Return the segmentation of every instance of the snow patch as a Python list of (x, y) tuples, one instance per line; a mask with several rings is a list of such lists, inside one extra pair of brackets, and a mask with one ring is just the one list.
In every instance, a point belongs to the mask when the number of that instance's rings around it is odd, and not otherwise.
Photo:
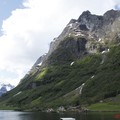
[(79, 33), (74, 36), (78, 36), (83, 35)]
[(16, 94), (12, 96), (14, 97), (22, 93), (22, 91), (21, 91)]
[(0, 89), (4, 86), (0, 85)]
[(71, 62), (70, 66), (72, 66), (74, 63), (75, 62)]
[(85, 84), (84, 82), (79, 88), (80, 89), (79, 94), (81, 95), (82, 94), (82, 90)]
[(100, 37), (98, 41), (100, 42), (102, 39)]
[(94, 75), (90, 78), (93, 79), (95, 76)]
[(106, 51), (102, 51), (102, 55), (104, 53), (106, 53)]
[(70, 25), (66, 26), (72, 28), (73, 24), (68, 24)]
[(60, 118), (60, 120), (75, 120), (75, 118)]
[(11, 87), (10, 86), (6, 86), (7, 91), (10, 91), (11, 89)]
[(69, 33), (69, 38), (71, 35), (71, 33)]
[(43, 65), (42, 64), (42, 62), (37, 65), (39, 66)]
[(106, 49), (108, 50), (105, 50), (101, 52), (102, 54), (110, 52), (110, 49)]

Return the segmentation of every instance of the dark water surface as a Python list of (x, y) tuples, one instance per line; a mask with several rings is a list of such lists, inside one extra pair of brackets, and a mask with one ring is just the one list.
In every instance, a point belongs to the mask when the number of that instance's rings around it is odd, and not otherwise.
[[(50, 113), (34, 112), (24, 112), (8, 111), (0, 111), (0, 120), (60, 120), (61, 117), (73, 117), (77, 120), (120, 120), (119, 115), (120, 117), (120, 112), (96, 112), (80, 113), (63, 113), (65, 114), (59, 113), (61, 114), (55, 113)], [(117, 117), (119, 118), (116, 118)]]

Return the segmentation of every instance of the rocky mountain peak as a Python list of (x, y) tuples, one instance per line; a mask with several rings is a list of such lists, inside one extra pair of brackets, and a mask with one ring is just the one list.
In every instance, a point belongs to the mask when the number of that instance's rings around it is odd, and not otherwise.
[(79, 22), (80, 18), (84, 18), (82, 17), (86, 18), (91, 15), (91, 12), (87, 10), (88, 11), (84, 11), (80, 16), (78, 19)]
[[(50, 48), (48, 52), (44, 57), (40, 57), (35, 64), (34, 67), (38, 69), (40, 67), (40, 68), (45, 66), (50, 63), (53, 63), (53, 61), (51, 62), (47, 62), (51, 59), (53, 60), (53, 53), (58, 55), (56, 51), (58, 49), (62, 51), (63, 49), (63, 45), (65, 50), (65, 47), (69, 52), (69, 54), (71, 50), (71, 56), (75, 56), (73, 58), (77, 57), (77, 58), (85, 54), (94, 54), (100, 52), (102, 53), (104, 50), (108, 50), (111, 43), (118, 43), (120, 40), (119, 41), (120, 25), (120, 11), (112, 10), (109, 11), (108, 11), (102, 16), (93, 14), (92, 15), (90, 11), (87, 11), (83, 12), (77, 20), (75, 19), (71, 19), (69, 23), (66, 26), (60, 35), (53, 40), (50, 45)], [(82, 49), (80, 48), (84, 48), (85, 49), (81, 51), (83, 52), (78, 52)], [(61, 58), (65, 58), (66, 57), (62, 57), (63, 53), (61, 53)], [(66, 38), (70, 38), (70, 42), (68, 39)], [(117, 38), (117, 41), (115, 41), (115, 38)], [(59, 60), (61, 59), (58, 56)], [(75, 54), (74, 52), (75, 50)], [(69, 47), (69, 50), (68, 49)], [(39, 67), (38, 66), (39, 64)]]
[(14, 86), (10, 84), (5, 84), (0, 82), (0, 96), (5, 93), (13, 89), (15, 86)]
[(103, 15), (104, 21), (104, 25), (106, 25), (113, 24), (113, 23), (116, 19), (120, 17), (120, 11), (118, 10), (112, 10), (114, 9), (108, 11)]
[(118, 17), (120, 17), (120, 10), (112, 10), (114, 9), (108, 11), (102, 16), (105, 18), (109, 19), (113, 18), (113, 20), (117, 18)]
[(72, 24), (78, 21), (75, 19), (71, 19), (69, 23), (68, 22), (68, 26), (70, 24)]
[[(112, 105), (119, 102), (115, 97), (120, 94), (120, 76), (119, 72), (120, 68), (120, 11), (110, 10), (102, 16), (92, 14), (88, 11), (83, 12), (77, 20), (73, 19), (68, 23), (62, 32), (58, 37), (54, 38), (50, 45), (50, 49), (49, 49), (48, 53), (40, 57), (33, 66), (27, 75), (23, 78), (18, 86), (14, 90), (3, 96), (1, 100), (5, 100), (6, 106), (7, 105), (14, 106), (24, 110), (40, 110), (38, 111), (45, 110), (47, 107), (52, 108), (57, 108), (57, 106), (63, 106), (66, 108), (72, 106), (78, 108), (78, 106), (89, 105), (97, 102), (99, 103), (101, 101), (106, 103), (107, 99), (109, 104), (112, 99), (113, 101)], [(2, 93), (6, 91), (5, 85), (2, 89)], [(109, 106), (105, 109), (108, 111)]]
[(82, 13), (82, 16), (81, 14), (79, 18), (78, 19), (78, 23), (79, 21), (80, 25), (84, 25), (91, 31), (95, 31), (93, 30), (97, 29), (102, 26), (103, 21), (103, 17), (102, 16), (98, 16), (90, 13), (89, 11), (86, 11)]

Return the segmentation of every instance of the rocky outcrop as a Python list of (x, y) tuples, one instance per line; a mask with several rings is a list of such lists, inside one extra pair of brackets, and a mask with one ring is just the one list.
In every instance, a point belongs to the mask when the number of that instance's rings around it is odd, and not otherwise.
[(76, 59), (80, 58), (85, 55), (87, 54), (86, 48), (86, 44), (87, 40), (84, 38), (66, 37), (68, 38), (64, 38), (66, 39), (60, 43), (56, 50), (52, 52), (52, 53), (48, 58), (47, 63), (50, 64), (56, 64), (60, 63), (58, 64), (62, 63), (62, 64), (66, 62), (70, 62), (75, 60)]
[[(119, 38), (120, 26), (120, 11), (111, 10), (107, 12), (102, 16), (94, 15), (92, 14), (88, 11), (83, 12), (78, 19), (79, 20), (72, 19), (65, 28), (58, 38), (55, 38), (51, 43), (50, 49), (48, 53), (49, 55), (57, 48), (61, 41), (63, 41), (65, 37), (70, 36), (80, 37), (84, 37), (88, 40), (89, 43), (90, 44), (91, 42), (89, 42), (90, 41), (92, 40), (92, 43), (96, 43), (98, 46), (98, 44), (105, 45), (105, 43), (109, 42), (114, 41), (114, 37), (118, 36)], [(107, 41), (108, 40), (110, 41)]]
[[(71, 49), (68, 50), (71, 51), (73, 50), (75, 55), (77, 54), (77, 58), (78, 56), (82, 56), (83, 53), (87, 53), (90, 54), (103, 52), (103, 51), (108, 49), (111, 43), (119, 43), (120, 41), (120, 11), (111, 10), (107, 12), (102, 16), (100, 16), (92, 14), (88, 11), (83, 12), (78, 19), (78, 20), (73, 19), (71, 20), (70, 21), (61, 34), (51, 42), (50, 48), (48, 53), (47, 56), (46, 60), (50, 57), (51, 57), (54, 52), (60, 48), (60, 46), (61, 42), (66, 40), (67, 37), (72, 37), (73, 39), (73, 41), (67, 42), (67, 45), (65, 41), (64, 44), (65, 42), (64, 48), (67, 48), (68, 45)], [(83, 52), (80, 51), (84, 49), (84, 52), (82, 51)], [(75, 52), (77, 51), (78, 53)]]
[(38, 67), (42, 66), (43, 62), (44, 61), (45, 61), (47, 54), (43, 54), (45, 55), (40, 56), (33, 66), (32, 69), (36, 69), (34, 68)]
[(81, 29), (82, 31), (81, 26), (85, 26), (90, 32), (97, 30), (95, 29), (100, 29), (102, 27), (103, 23), (103, 17), (102, 16), (92, 15), (89, 11), (85, 11), (85, 13), (84, 11), (80, 17), (79, 17), (77, 21), (80, 23), (80, 27), (79, 25), (80, 29), (80, 31)]
[(90, 11), (87, 11), (83, 12), (77, 20), (73, 19), (70, 20), (70, 21), (64, 29), (62, 33), (56, 38), (51, 42), (49, 51), (48, 52), (48, 53), (40, 57), (37, 61), (32, 68), (32, 71), (37, 71), (37, 70), (54, 63), (58, 62), (67, 61), (65, 60), (71, 61), (77, 58), (79, 58), (83, 56), (83, 55), (90, 54), (101, 53), (106, 50), (108, 50), (111, 44), (116, 44), (120, 43), (120, 11), (119, 11), (112, 10), (108, 11), (102, 16), (95, 15), (90, 13)]

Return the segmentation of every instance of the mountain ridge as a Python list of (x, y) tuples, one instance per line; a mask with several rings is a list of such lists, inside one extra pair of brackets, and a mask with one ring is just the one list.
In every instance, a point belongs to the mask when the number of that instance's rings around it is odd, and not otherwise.
[[(110, 10), (111, 11), (107, 11), (103, 16), (99, 16), (92, 14), (88, 11), (83, 12), (77, 20), (73, 19), (70, 20), (70, 21), (65, 28), (61, 34), (51, 42), (49, 51), (48, 52), (48, 53), (42, 56), (42, 61), (46, 60), (55, 49), (57, 49), (57, 46), (61, 43), (59, 42), (64, 41), (65, 37), (72, 36), (77, 37), (81, 36), (86, 38), (87, 35), (89, 40), (90, 39), (87, 45), (86, 46), (89, 52), (96, 52), (96, 49), (89, 51), (90, 48), (89, 47), (91, 43), (91, 38), (92, 40), (94, 39), (96, 40), (96, 44), (99, 43), (104, 45), (107, 44), (113, 40), (115, 36), (119, 38), (119, 34), (114, 34), (113, 37), (109, 36), (109, 33), (102, 32), (102, 31), (106, 31), (107, 28), (109, 32), (110, 27), (109, 29), (110, 26), (113, 32), (114, 30), (114, 26), (113, 21), (115, 21), (115, 19), (118, 19), (119, 22), (120, 11)], [(105, 34), (110, 38), (108, 42), (108, 37), (106, 40), (105, 35)], [(91, 19), (92, 21), (92, 22), (88, 20)], [(104, 24), (106, 25), (103, 25), (103, 21), (104, 21)], [(117, 29), (116, 27), (115, 25), (115, 29)], [(41, 63), (39, 62), (38, 62), (39, 64)], [(104, 47), (103, 50), (104, 52)], [(97, 28), (96, 26), (97, 24)], [(99, 35), (98, 33), (99, 31)], [(102, 27), (103, 26), (103, 29)]]
[(1, 96), (7, 92), (13, 89), (15, 87), (13, 85), (9, 84), (1, 83), (0, 81), (0, 96)]
[(21, 109), (36, 110), (42, 110), (47, 109), (52, 107), (56, 109), (63, 105), (67, 110), (71, 106), (80, 106), (89, 105), (101, 101), (105, 101), (105, 99), (116, 96), (120, 94), (120, 90), (119, 86), (120, 84), (119, 80), (120, 60), (119, 62), (120, 56), (120, 11), (111, 10), (106, 12), (103, 16), (100, 16), (92, 14), (88, 11), (83, 12), (77, 20), (73, 19), (68, 23), (61, 34), (51, 42), (50, 47), (48, 53), (40, 57), (33, 66), (26, 76), (22, 79), (20, 83), (16, 88), (9, 92), (4, 95), (0, 100), (0, 102), (3, 102), (8, 105), (17, 107)]

